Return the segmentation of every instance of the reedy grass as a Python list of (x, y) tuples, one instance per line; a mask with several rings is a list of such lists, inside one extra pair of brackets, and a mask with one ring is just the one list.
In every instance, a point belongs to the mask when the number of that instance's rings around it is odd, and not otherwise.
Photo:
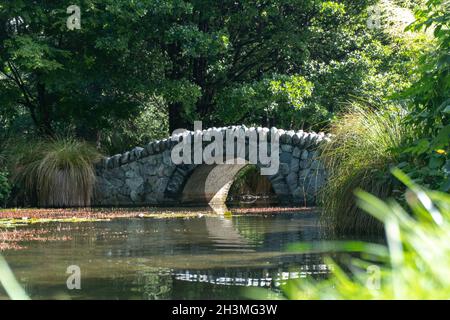
[(328, 179), (319, 194), (319, 201), (322, 207), (322, 221), (327, 225), (331, 226), (339, 233), (376, 232), (382, 230), (382, 225), (373, 217), (363, 212), (356, 206), (354, 190), (359, 188), (367, 191), (383, 199), (393, 194), (396, 184), (389, 172), (390, 168), (398, 163), (398, 158), (400, 154), (400, 148), (411, 133), (403, 124), (402, 111), (397, 109), (384, 111), (373, 110), (354, 105), (351, 110), (341, 115), (331, 124), (330, 131), (333, 136), (330, 142), (322, 146), (320, 157), (328, 173)]
[(16, 154), (14, 158), (14, 181), (24, 188), (28, 193), (36, 196), (38, 206), (47, 207), (68, 207), (89, 206), (95, 181), (95, 172), (92, 164), (101, 157), (94, 147), (85, 142), (75, 140), (74, 138), (57, 138), (52, 140), (34, 141), (19, 145), (15, 150)]
[[(450, 295), (450, 194), (426, 190), (416, 186), (401, 170), (395, 169), (393, 174), (407, 185), (406, 202), (409, 208), (405, 209), (398, 203), (392, 200), (385, 202), (370, 194), (360, 190), (356, 192), (359, 206), (384, 225), (387, 239), (387, 246), (376, 244), (360, 243), (356, 245), (346, 242), (337, 243), (325, 242), (313, 244), (292, 245), (291, 250), (304, 252), (310, 250), (328, 252), (344, 251), (361, 253), (367, 258), (351, 258), (349, 266), (350, 273), (345, 272), (335, 264), (331, 277), (327, 280), (313, 281), (302, 279), (289, 281), (283, 289), (289, 299), (448, 299)], [(374, 269), (373, 261), (379, 261)], [(371, 270), (379, 270), (375, 275)], [(327, 263), (333, 263), (330, 259)]]

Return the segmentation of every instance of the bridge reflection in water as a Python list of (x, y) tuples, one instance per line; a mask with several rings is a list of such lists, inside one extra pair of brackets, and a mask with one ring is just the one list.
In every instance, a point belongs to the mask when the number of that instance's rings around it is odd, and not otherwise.
[(279, 287), (280, 284), (291, 279), (305, 278), (308, 276), (319, 276), (328, 274), (332, 269), (332, 265), (323, 264), (303, 265), (290, 268), (290, 271), (283, 271), (284, 269), (280, 268), (272, 270), (268, 269), (256, 272), (252, 270), (227, 271), (222, 274), (215, 274), (211, 272), (207, 274), (202, 273), (202, 271), (194, 271), (187, 270), (183, 272), (174, 272), (175, 278), (177, 280), (193, 282), (203, 282), (220, 285), (245, 286), (268, 287)]
[[(220, 256), (220, 260), (224, 265), (231, 264), (226, 268), (216, 266), (207, 270), (201, 266), (185, 269), (166, 269), (140, 274), (140, 284), (149, 283), (148, 278), (154, 279), (156, 273), (160, 278), (163, 289), (156, 290), (152, 288), (151, 292), (159, 291), (162, 295), (154, 298), (165, 298), (172, 297), (173, 291), (196, 292), (191, 298), (195, 298), (203, 293), (215, 292), (211, 295), (227, 298), (245, 297), (244, 287), (257, 287), (271, 289), (273, 297), (280, 294), (280, 285), (291, 279), (296, 279), (309, 277), (320, 278), (326, 277), (333, 267), (324, 263), (322, 255), (314, 254), (287, 254), (281, 250), (289, 243), (317, 240), (318, 236), (315, 217), (308, 213), (298, 221), (296, 215), (289, 215), (259, 219), (255, 216), (242, 217), (231, 219), (224, 216), (212, 217), (204, 217), (205, 225), (209, 240), (213, 242), (213, 251), (226, 252), (229, 256)], [(212, 206), (223, 214), (229, 210), (226, 206)], [(243, 266), (236, 264), (235, 254), (239, 255)], [(250, 263), (244, 262), (254, 255)], [(297, 223), (302, 221), (302, 227)], [(262, 257), (260, 252), (266, 252)], [(272, 256), (273, 251), (278, 253)]]
[[(128, 219), (78, 224), (53, 224), (45, 226), (45, 230), (51, 230), (50, 236), (66, 237), (66, 241), (32, 242), (25, 244), (28, 248), (22, 251), (8, 251), (8, 262), (32, 298), (54, 298), (63, 295), (68, 298), (187, 299), (205, 299), (222, 298), (229, 299), (246, 298), (244, 287), (262, 287), (276, 290), (280, 284), (288, 279), (307, 277), (324, 277), (331, 268), (325, 264), (321, 254), (299, 254), (286, 251), (286, 246), (290, 243), (320, 240), (316, 214), (312, 212), (293, 213), (259, 214), (248, 215), (200, 216), (196, 218)], [(67, 276), (65, 272), (69, 265), (79, 265), (82, 273), (82, 290), (67, 291), (65, 287)], [(43, 228), (32, 224), (29, 229)]]

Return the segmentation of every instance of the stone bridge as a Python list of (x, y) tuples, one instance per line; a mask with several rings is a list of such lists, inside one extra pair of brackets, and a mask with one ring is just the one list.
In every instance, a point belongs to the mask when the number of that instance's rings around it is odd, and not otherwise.
[[(93, 204), (99, 206), (141, 206), (152, 205), (223, 204), (236, 175), (241, 169), (249, 164), (249, 138), (245, 139), (245, 157), (242, 161), (231, 164), (174, 164), (171, 156), (172, 150), (180, 140), (179, 135), (152, 142), (143, 147), (137, 147), (130, 151), (105, 158), (95, 166), (97, 179), (94, 194)], [(270, 132), (278, 133), (279, 140), (279, 166), (276, 172), (268, 176), (279, 203), (285, 205), (300, 205), (309, 206), (315, 204), (317, 192), (325, 180), (325, 171), (318, 158), (317, 146), (329, 140), (329, 136), (322, 133), (296, 131), (286, 131), (281, 129), (271, 128)], [(232, 126), (220, 128), (212, 128), (207, 130), (187, 132), (183, 135), (200, 136), (213, 132), (218, 132), (223, 134), (240, 132), (246, 134), (253, 132), (270, 131), (266, 128), (248, 128), (244, 126)], [(268, 166), (259, 161), (253, 164), (261, 169)], [(270, 152), (270, 138), (267, 144)], [(202, 141), (203, 146), (209, 144)]]

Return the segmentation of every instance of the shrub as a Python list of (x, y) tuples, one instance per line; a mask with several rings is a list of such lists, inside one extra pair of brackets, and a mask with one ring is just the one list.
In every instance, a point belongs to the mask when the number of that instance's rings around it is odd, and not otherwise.
[(6, 202), (9, 197), (11, 190), (11, 186), (8, 179), (7, 174), (8, 173), (4, 172), (0, 171), (0, 207), (6, 205)]
[(450, 61), (449, 57), (450, 47), (450, 2), (445, 0), (429, 0), (416, 13), (416, 21), (408, 27), (411, 31), (425, 30), (432, 31), (435, 45), (430, 46), (429, 51), (423, 54), (420, 58), (415, 69), (419, 79), (404, 93), (405, 97), (410, 100), (410, 112), (407, 118), (408, 125), (415, 128), (418, 134), (418, 138), (411, 141), (409, 147), (405, 149), (405, 160), (408, 164), (403, 169), (415, 182), (432, 189), (438, 189), (445, 192), (450, 192)]
[(78, 141), (72, 138), (58, 138), (53, 140), (33, 142), (22, 145), (16, 152), (20, 155), (15, 160), (15, 181), (25, 189), (30, 195), (35, 195), (39, 206), (50, 207), (83, 206), (89, 206), (95, 180), (95, 175), (93, 164), (96, 160), (100, 159), (100, 155), (95, 148), (84, 142)]
[[(448, 299), (450, 292), (450, 195), (442, 192), (424, 190), (416, 185), (404, 174), (397, 169), (393, 173), (406, 184), (409, 189), (406, 193), (406, 201), (410, 210), (406, 210), (394, 201), (385, 202), (368, 193), (361, 191), (356, 192), (360, 206), (375, 218), (383, 223), (387, 238), (387, 246), (363, 243), (325, 243), (297, 245), (293, 249), (302, 251), (309, 250), (330, 252), (331, 248), (339, 247), (346, 251), (359, 252), (371, 257), (371, 261), (352, 258), (350, 267), (351, 272), (345, 272), (335, 265), (333, 273), (329, 279), (320, 281), (309, 281), (305, 279), (293, 280), (287, 283), (284, 289), (287, 296), (292, 299)], [(378, 269), (378, 280), (373, 278), (374, 274), (366, 271)], [(374, 267), (373, 260), (381, 262), (381, 266)]]
[(355, 202), (353, 191), (358, 188), (368, 191), (382, 198), (390, 196), (394, 191), (396, 183), (389, 173), (390, 167), (397, 164), (400, 153), (400, 148), (410, 133), (402, 124), (402, 111), (397, 109), (385, 111), (372, 110), (358, 106), (353, 106), (352, 110), (338, 117), (331, 126), (330, 131), (333, 135), (331, 142), (323, 146), (321, 152), (321, 158), (326, 168), (329, 178), (319, 195), (319, 200), (323, 207), (322, 214), (322, 220), (339, 232), (364, 232), (381, 230), (381, 224), (371, 216), (358, 209)]

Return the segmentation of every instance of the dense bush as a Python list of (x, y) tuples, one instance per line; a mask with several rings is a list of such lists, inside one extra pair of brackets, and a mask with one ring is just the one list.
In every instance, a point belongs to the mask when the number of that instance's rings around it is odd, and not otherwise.
[(6, 201), (7, 201), (11, 191), (11, 186), (8, 179), (6, 172), (4, 172), (0, 171), (0, 207), (6, 205)]
[[(7, 142), (5, 137), (5, 133), (0, 129), (0, 207), (5, 206), (8, 199), (12, 188), (10, 183), (8, 179), (8, 174), (6, 170), (1, 170), (6, 166)], [(1, 124), (1, 116), (0, 119), (0, 126)]]
[(416, 21), (408, 28), (414, 30), (426, 30), (434, 34), (434, 44), (429, 51), (420, 58), (417, 69), (418, 79), (406, 93), (406, 97), (412, 101), (409, 107), (409, 114), (407, 118), (407, 123), (417, 134), (415, 138), (411, 140), (408, 147), (404, 150), (403, 169), (418, 183), (432, 189), (438, 189), (446, 192), (450, 191), (450, 62), (450, 2), (442, 0), (429, 0), (424, 7), (416, 12)]

